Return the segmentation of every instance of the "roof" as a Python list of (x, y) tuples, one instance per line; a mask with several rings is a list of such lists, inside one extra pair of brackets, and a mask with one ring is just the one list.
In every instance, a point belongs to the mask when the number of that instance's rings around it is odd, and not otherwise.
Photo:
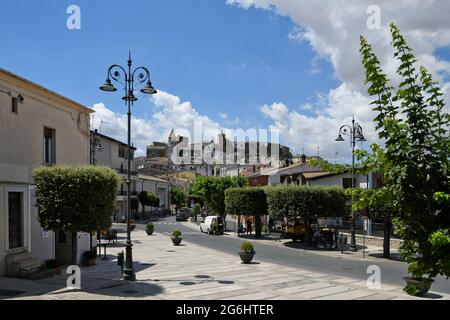
[(169, 183), (168, 181), (152, 176), (145, 175), (139, 174), (138, 175), (138, 179), (142, 179), (142, 180), (158, 182), (165, 183)]
[(21, 82), (28, 85), (33, 87), (39, 91), (49, 94), (59, 99), (66, 101), (72, 107), (78, 108), (80, 110), (88, 113), (92, 113), (96, 112), (94, 110), (83, 105), (77, 102), (62, 95), (44, 87), (36, 83), (22, 77), (16, 74), (2, 68), (0, 68), (0, 74), (4, 74)]
[(328, 172), (307, 172), (309, 173), (304, 173), (302, 174), (306, 179), (311, 180), (324, 177), (331, 176), (335, 175), (335, 174)]
[[(98, 136), (107, 140), (118, 143), (122, 145), (127, 146), (127, 144), (118, 140), (115, 139), (109, 136), (107, 136), (101, 133), (91, 130), (91, 134), (95, 134), (94, 133)], [(133, 146), (131, 146), (131, 149), (136, 150), (137, 150), (137, 148)]]
[(347, 172), (339, 173), (321, 172), (307, 172), (309, 173), (304, 173), (302, 174), (305, 178), (309, 180), (313, 180), (327, 177), (334, 176), (338, 176), (343, 174), (347, 174)]

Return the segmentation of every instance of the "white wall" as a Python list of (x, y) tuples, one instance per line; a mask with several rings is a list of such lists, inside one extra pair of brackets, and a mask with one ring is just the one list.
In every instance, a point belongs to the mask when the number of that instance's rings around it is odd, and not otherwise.
[[(88, 109), (68, 100), (4, 72), (0, 69), (0, 276), (4, 268), (4, 257), (11, 252), (6, 243), (7, 217), (5, 191), (9, 186), (21, 185), (26, 191), (28, 199), (26, 209), (27, 214), (30, 218), (24, 229), (28, 238), (25, 250), (30, 250), (36, 256), (42, 260), (53, 258), (55, 249), (53, 233), (43, 234), (37, 218), (37, 210), (34, 205), (32, 170), (43, 165), (43, 144), (44, 126), (55, 130), (55, 155), (57, 164), (89, 164), (89, 123), (90, 115)], [(11, 111), (13, 97), (20, 95), (24, 96), (24, 101), (18, 105), (18, 114)]]

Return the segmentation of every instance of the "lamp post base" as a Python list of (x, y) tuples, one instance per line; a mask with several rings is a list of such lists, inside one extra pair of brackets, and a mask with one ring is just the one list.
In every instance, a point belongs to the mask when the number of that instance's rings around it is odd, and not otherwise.
[(125, 266), (123, 270), (123, 280), (130, 281), (134, 281), (136, 280), (136, 276), (134, 272), (133, 266), (132, 253), (132, 245), (131, 241), (127, 241), (126, 248), (125, 259), (126, 257)]
[(349, 247), (351, 252), (356, 252), (358, 251), (356, 241), (356, 237), (355, 232), (356, 231), (352, 230), (351, 235), (351, 243)]

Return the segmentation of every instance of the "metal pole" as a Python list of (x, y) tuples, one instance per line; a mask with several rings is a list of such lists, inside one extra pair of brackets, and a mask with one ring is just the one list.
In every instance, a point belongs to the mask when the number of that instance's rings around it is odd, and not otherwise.
[[(352, 123), (351, 141), (352, 151), (352, 188), (354, 189), (356, 188), (355, 173), (355, 155), (354, 155), (356, 140), (355, 120), (353, 116)], [(357, 250), (356, 238), (355, 231), (355, 214), (353, 208), (353, 193), (352, 196), (351, 202), (352, 206), (352, 215), (351, 236), (351, 243), (350, 247), (352, 251), (356, 252)]]
[(128, 151), (127, 160), (128, 164), (127, 181), (127, 230), (126, 253), (126, 258), (124, 270), (124, 280), (135, 281), (135, 276), (133, 266), (132, 252), (131, 229), (131, 107), (133, 96), (133, 81), (131, 71), (132, 62), (131, 53), (128, 62), (128, 67), (129, 73), (127, 78), (126, 97), (128, 109), (128, 138), (127, 147)]

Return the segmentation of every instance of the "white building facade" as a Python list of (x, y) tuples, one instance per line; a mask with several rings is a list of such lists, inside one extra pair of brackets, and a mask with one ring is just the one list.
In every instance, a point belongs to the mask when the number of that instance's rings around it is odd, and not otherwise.
[[(71, 263), (71, 236), (64, 233), (43, 230), (38, 221), (38, 211), (35, 205), (35, 188), (31, 172), (37, 167), (58, 164), (89, 165), (89, 122), (91, 110), (77, 103), (10, 72), (0, 69), (0, 275), (7, 273), (7, 261), (20, 261), (15, 258), (21, 255), (32, 256), (41, 261), (56, 259), (63, 263)], [(78, 233), (77, 238), (77, 257), (80, 264), (82, 253), (90, 249), (89, 235)]]

